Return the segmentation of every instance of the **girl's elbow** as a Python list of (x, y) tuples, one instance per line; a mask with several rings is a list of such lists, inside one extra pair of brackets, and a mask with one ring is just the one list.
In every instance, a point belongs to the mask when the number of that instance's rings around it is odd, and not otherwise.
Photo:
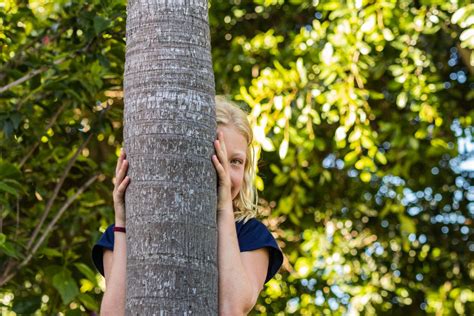
[(246, 315), (251, 312), (254, 307), (257, 301), (257, 298), (256, 298), (254, 299), (253, 299), (244, 306), (243, 311), (243, 315)]
[(220, 309), (219, 316), (239, 316), (246, 315), (252, 310), (256, 303), (256, 299), (254, 300), (249, 298), (237, 297), (233, 297), (232, 299), (226, 300), (221, 303)]

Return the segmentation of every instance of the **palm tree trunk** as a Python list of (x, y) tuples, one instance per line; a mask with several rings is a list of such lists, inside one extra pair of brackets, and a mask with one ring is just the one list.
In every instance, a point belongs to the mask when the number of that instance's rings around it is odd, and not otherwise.
[(124, 81), (125, 97), (124, 130), (125, 149), (130, 163), (129, 175), (132, 181), (127, 191), (126, 201), (127, 217), (127, 288), (126, 315), (217, 315), (218, 280), (217, 267), (216, 190), (216, 175), (210, 159), (213, 150), (212, 143), (215, 136), (214, 80), (210, 50), (207, 0), (129, 0), (126, 35), (127, 41)]

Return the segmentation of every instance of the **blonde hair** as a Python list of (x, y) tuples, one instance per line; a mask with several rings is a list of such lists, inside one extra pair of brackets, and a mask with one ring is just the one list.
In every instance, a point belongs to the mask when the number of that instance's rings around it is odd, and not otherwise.
[(253, 139), (253, 131), (247, 118), (247, 114), (234, 103), (223, 96), (215, 96), (216, 110), (216, 117), (217, 125), (227, 126), (231, 126), (237, 129), (247, 140), (247, 157), (244, 168), (244, 176), (242, 186), (237, 197), (233, 200), (234, 212), (236, 221), (242, 221), (247, 222), (248, 220), (257, 216), (258, 210), (258, 196), (257, 191), (254, 185), (254, 180), (256, 175), (255, 166), (255, 155), (252, 147)]

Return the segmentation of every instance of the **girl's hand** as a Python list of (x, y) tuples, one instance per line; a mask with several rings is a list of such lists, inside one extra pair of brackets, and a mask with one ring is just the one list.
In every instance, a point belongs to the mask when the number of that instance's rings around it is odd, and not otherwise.
[(118, 159), (116, 168), (115, 177), (115, 181), (114, 185), (113, 196), (115, 215), (115, 224), (118, 226), (125, 226), (125, 194), (127, 186), (130, 182), (130, 177), (126, 176), (128, 168), (128, 162), (126, 159), (126, 155), (122, 148), (121, 154)]
[(231, 183), (228, 158), (227, 157), (227, 153), (224, 141), (224, 137), (222, 132), (218, 132), (218, 139), (214, 141), (214, 145), (216, 153), (212, 158), (213, 163), (218, 175), (218, 202), (217, 209), (218, 215), (223, 212), (230, 211), (233, 215), (233, 208), (231, 190)]

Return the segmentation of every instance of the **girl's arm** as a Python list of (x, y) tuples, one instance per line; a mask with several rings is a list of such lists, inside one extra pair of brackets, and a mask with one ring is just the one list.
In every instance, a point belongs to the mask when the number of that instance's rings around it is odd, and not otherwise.
[[(101, 305), (100, 315), (125, 315), (126, 277), (126, 235), (122, 232), (114, 232), (114, 251), (105, 250), (103, 256), (104, 272), (106, 284), (106, 290), (103, 297)], [(130, 180), (126, 175), (128, 168), (128, 163), (125, 159), (125, 153), (122, 151), (117, 162), (115, 184), (113, 194), (115, 217), (115, 226), (120, 227), (125, 227), (125, 204), (124, 202), (125, 192)]]
[(219, 301), (219, 315), (223, 316), (232, 315), (245, 315), (253, 308), (261, 290), (267, 273), (269, 258), (268, 250), (264, 249), (241, 253), (238, 242), (235, 224), (231, 191), (230, 168), (222, 132), (218, 132), (218, 138), (215, 142), (216, 155), (212, 157), (213, 162), (219, 177), (217, 214), (218, 236)]
[[(120, 232), (114, 232), (114, 251), (109, 250), (105, 250), (103, 258), (104, 266), (104, 271), (106, 283), (106, 290), (103, 296), (100, 311), (100, 315), (125, 315), (126, 276), (126, 238), (124, 233)], [(116, 226), (123, 226), (116, 222)]]
[(218, 258), (219, 280), (219, 315), (223, 316), (232, 315), (245, 315), (251, 311), (255, 304), (262, 289), (267, 272), (269, 260), (269, 254), (267, 249), (260, 249), (253, 251), (240, 253), (235, 225), (235, 221), (232, 209), (221, 213), (218, 218)]

